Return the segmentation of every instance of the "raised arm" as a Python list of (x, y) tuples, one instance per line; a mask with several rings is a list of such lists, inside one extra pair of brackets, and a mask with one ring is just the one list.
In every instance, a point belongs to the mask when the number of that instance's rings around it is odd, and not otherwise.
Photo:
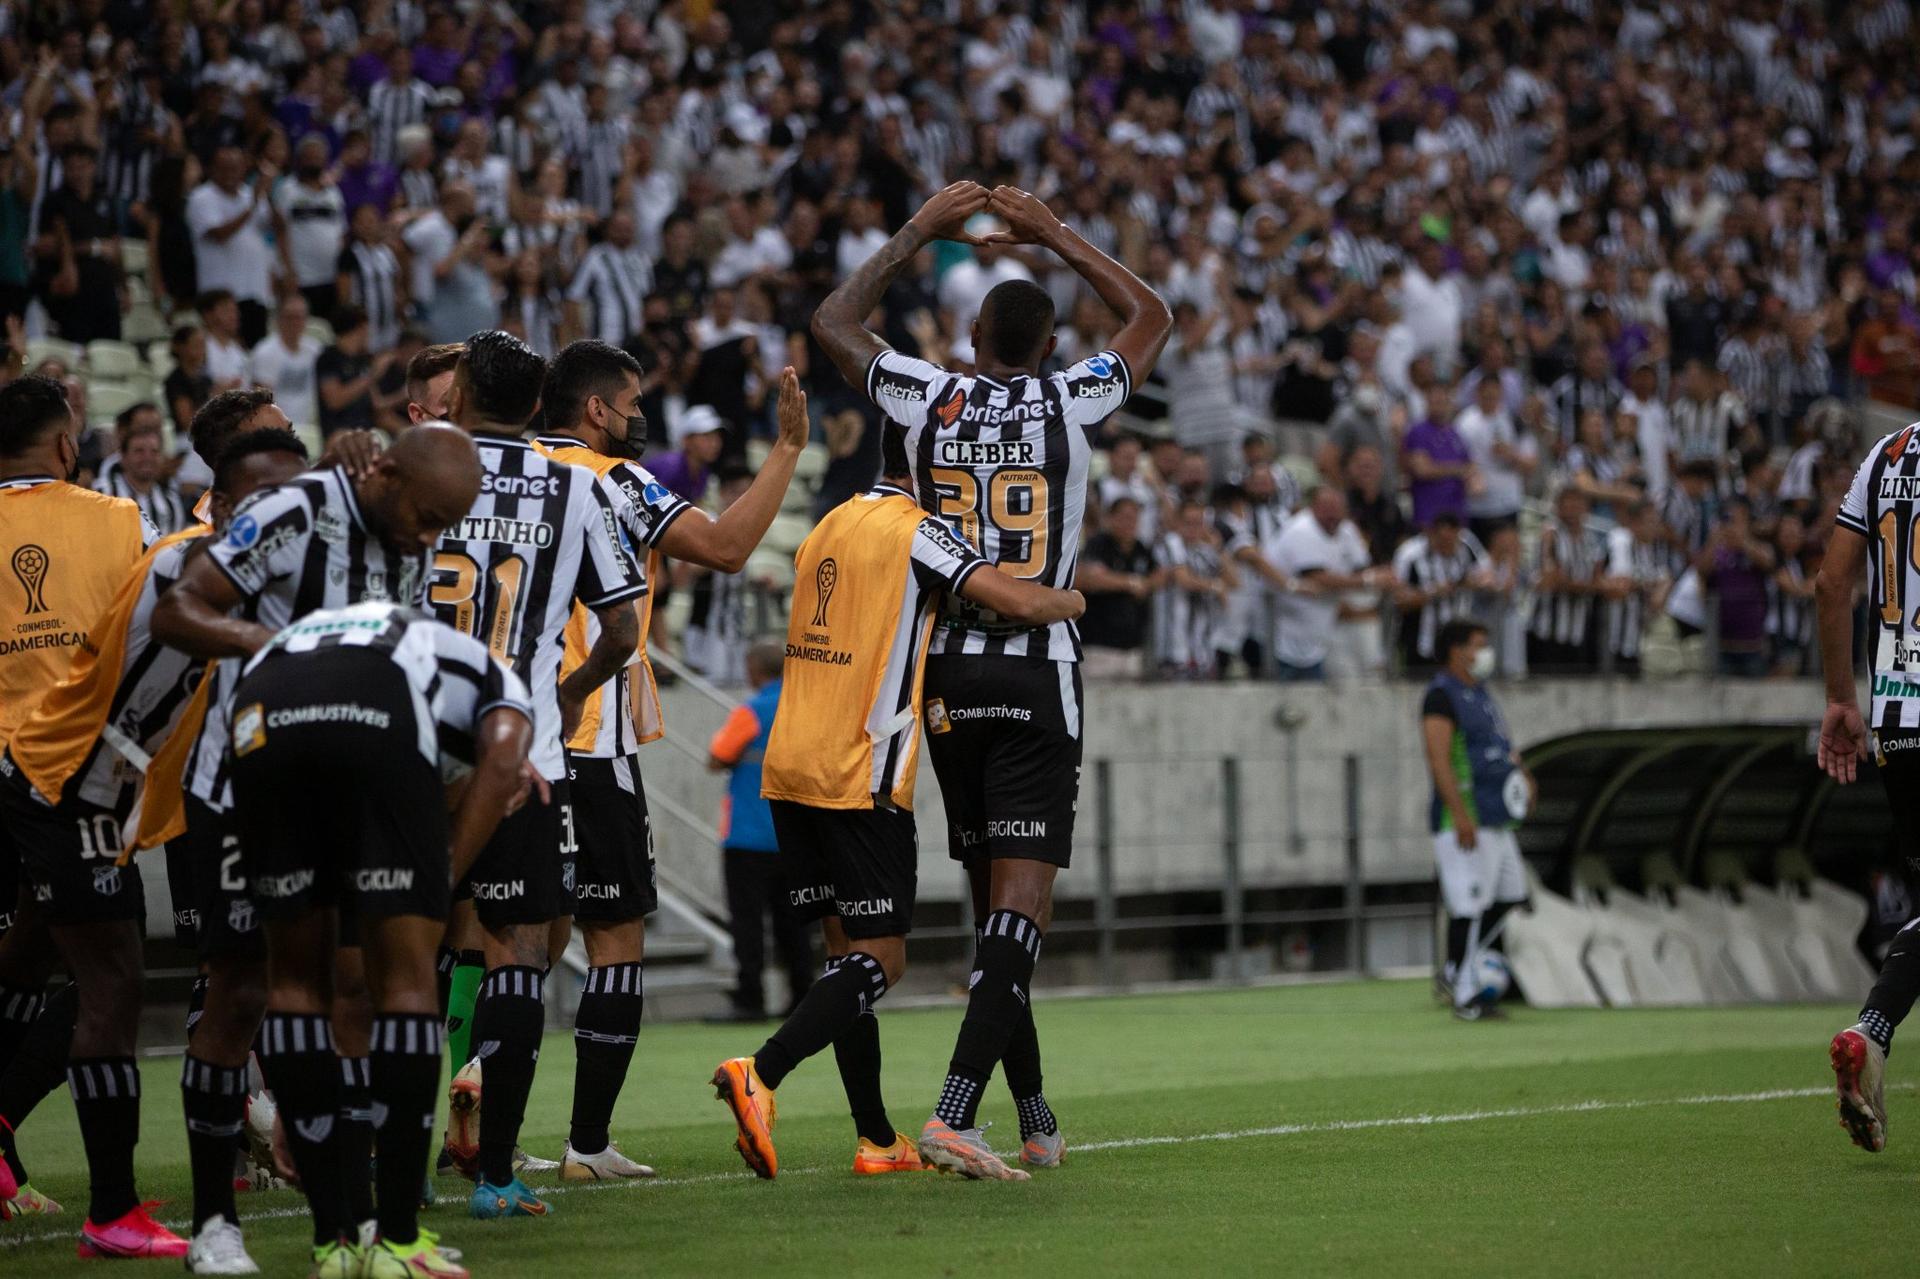
[(1172, 330), (1172, 315), (1166, 303), (1145, 283), (1123, 265), (1099, 250), (1054, 216), (1043, 202), (1023, 190), (1001, 185), (990, 194), (990, 210), (1008, 223), (1009, 231), (986, 236), (989, 243), (1034, 244), (1051, 250), (1088, 283), (1103, 302), (1123, 319), (1123, 326), (1107, 346), (1126, 361), (1133, 385), (1137, 386), (1148, 377)]
[(883, 339), (866, 328), (865, 323), (899, 273), (927, 243), (943, 239), (972, 244), (982, 242), (964, 231), (965, 221), (988, 206), (988, 192), (976, 183), (965, 179), (937, 192), (894, 236), (822, 301), (812, 320), (811, 330), (850, 385), (863, 390), (871, 362), (890, 347)]
[(660, 538), (659, 549), (670, 557), (728, 573), (740, 572), (778, 514), (809, 434), (807, 398), (799, 386), (796, 371), (789, 365), (782, 374), (777, 411), (780, 436), (750, 486), (729, 508), (713, 519), (695, 510), (671, 524)]

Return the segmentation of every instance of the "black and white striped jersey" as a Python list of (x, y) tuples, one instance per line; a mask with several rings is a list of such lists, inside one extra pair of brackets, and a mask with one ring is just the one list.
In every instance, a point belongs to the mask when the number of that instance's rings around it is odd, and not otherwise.
[(1872, 672), (1871, 728), (1883, 730), (1920, 728), (1920, 422), (1881, 438), (1862, 462), (1837, 513), (1836, 524), (1867, 539), (1870, 592), (1868, 603), (1870, 668)]
[(1640, 541), (1629, 529), (1617, 527), (1608, 534), (1608, 574), (1630, 580), (1634, 588), (1608, 607), (1607, 642), (1611, 652), (1621, 658), (1636, 659), (1641, 656), (1642, 645), (1649, 620), (1648, 607), (1650, 599), (1673, 576), (1671, 548), (1661, 541)]
[[(1598, 595), (1542, 591), (1535, 594), (1529, 630), (1538, 639), (1563, 644), (1585, 644), (1599, 599)], [(1574, 531), (1553, 520), (1540, 531), (1542, 560), (1550, 543), (1560, 574), (1573, 581), (1591, 582), (1604, 575), (1608, 562), (1608, 548), (1604, 536), (1590, 526)]]
[(393, 250), (385, 244), (353, 240), (343, 249), (339, 263), (339, 273), (348, 276), (351, 299), (367, 312), (369, 323), (368, 350), (375, 352), (388, 350), (397, 342), (402, 318), (397, 289), (401, 266)]
[(607, 241), (589, 248), (566, 291), (568, 301), (590, 303), (587, 327), (591, 335), (614, 345), (622, 345), (644, 328), (643, 305), (652, 285), (651, 259), (637, 247), (622, 249)]
[(1412, 618), (1402, 617), (1403, 634), (1410, 655), (1422, 661), (1436, 661), (1435, 642), (1440, 627), (1449, 621), (1473, 615), (1474, 596), (1464, 583), (1487, 560), (1484, 548), (1471, 532), (1460, 530), (1454, 552), (1446, 555), (1432, 545), (1427, 534), (1416, 535), (1396, 549), (1391, 566), (1397, 579), (1425, 593), (1450, 585), (1459, 587), (1454, 593), (1427, 600)]
[(615, 509), (624, 503), (612, 484), (590, 470), (550, 458), (523, 438), (476, 434), (483, 471), (480, 493), (470, 513), (443, 534), (435, 552), (428, 598), (434, 615), (464, 634), (474, 636), (535, 690), (535, 734), (530, 759), (548, 781), (564, 777), (558, 685), (566, 628), (575, 602), (596, 610), (644, 596), (648, 586)]
[[(1130, 398), (1134, 382), (1123, 358), (1110, 349), (1046, 377), (1018, 375), (1005, 382), (986, 375), (959, 376), (934, 364), (889, 349), (876, 358), (866, 374), (866, 392), (888, 419), (902, 427), (921, 506), (952, 524), (1000, 571), (1062, 589), (1071, 588), (1087, 499), (1091, 433)], [(1074, 662), (1080, 657), (1077, 627), (1063, 620), (1042, 629), (1016, 626), (954, 595), (947, 596), (929, 651), (934, 654), (989, 654)]]
[[(1778, 581), (1770, 577), (1767, 584), (1767, 609), (1765, 621), (1768, 635), (1778, 644), (1791, 645), (1804, 649), (1810, 648), (1814, 642), (1816, 609), (1812, 599), (1783, 589)], [(1807, 580), (1804, 566), (1797, 557), (1786, 557), (1779, 568), (1796, 587), (1804, 588)]]
[(193, 522), (190, 506), (172, 481), (161, 479), (150, 485), (145, 493), (139, 492), (127, 479), (117, 456), (106, 461), (92, 487), (98, 492), (132, 501), (138, 506), (148, 522), (160, 535), (168, 535), (189, 527)]
[[(276, 631), (312, 612), (369, 601), (424, 604), (429, 564), (425, 549), (391, 549), (367, 523), (344, 468), (305, 473), (285, 485), (257, 493), (235, 515), (225, 535), (211, 544), (206, 553), (240, 593), (239, 616)], [(187, 766), (187, 791), (211, 808), (224, 809), (230, 801), (227, 752), (229, 705), (241, 663), (231, 658), (218, 664), (207, 716)]]
[[(371, 649), (387, 657), (406, 677), (412, 700), (419, 753), (451, 780), (475, 762), (475, 738), (479, 722), (492, 709), (507, 707), (532, 720), (534, 715), (526, 683), (489, 653), (485, 645), (418, 609), (394, 603), (369, 601), (339, 609), (325, 609), (307, 614), (282, 630), (244, 665), (243, 676), (272, 663), (298, 662), (303, 655), (344, 647)], [(315, 688), (313, 712), (339, 711), (344, 704), (326, 702), (334, 690)], [(236, 715), (235, 734), (272, 729), (272, 724), (244, 725)]]

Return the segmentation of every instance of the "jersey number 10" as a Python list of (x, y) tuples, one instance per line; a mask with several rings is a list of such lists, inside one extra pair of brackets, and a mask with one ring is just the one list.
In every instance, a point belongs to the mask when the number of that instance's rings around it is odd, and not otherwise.
[(1050, 490), (1043, 472), (1027, 469), (1003, 469), (990, 474), (983, 506), (980, 482), (973, 471), (933, 466), (929, 474), (937, 496), (936, 515), (956, 523), (965, 539), (985, 553), (980, 520), (987, 519), (998, 532), (996, 566), (1003, 572), (1018, 578), (1038, 578), (1049, 568)]
[[(1900, 626), (1903, 616), (1901, 593), (1902, 571), (1898, 562), (1899, 520), (1897, 511), (1887, 510), (1879, 517), (1878, 528), (1881, 557), (1882, 598), (1881, 603), (1881, 621), (1888, 627)], [(1915, 528), (1909, 535), (1909, 556), (1916, 570), (1920, 572), (1920, 517), (1916, 517)], [(1920, 610), (1916, 610), (1914, 625), (1920, 629)]]
[(450, 624), (461, 633), (483, 640), (494, 657), (510, 669), (514, 666), (514, 640), (524, 602), (522, 587), (527, 568), (525, 559), (515, 554), (492, 564), (488, 573), (492, 608), (483, 632), (478, 628), (483, 604), (480, 569), (474, 558), (463, 552), (441, 550), (435, 554), (433, 569), (436, 579), (429, 592), (429, 601), (439, 611), (451, 610)]

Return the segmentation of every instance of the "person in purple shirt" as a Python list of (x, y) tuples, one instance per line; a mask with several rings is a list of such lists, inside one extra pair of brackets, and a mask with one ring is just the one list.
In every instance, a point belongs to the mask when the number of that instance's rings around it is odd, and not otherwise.
[(413, 54), (414, 75), (435, 88), (446, 88), (452, 84), (461, 64), (466, 58), (466, 36), (452, 11), (442, 8), (433, 11), (422, 40), (415, 48)]
[(393, 167), (373, 161), (369, 136), (365, 130), (357, 128), (347, 133), (341, 145), (337, 181), (344, 207), (349, 214), (360, 205), (373, 205), (384, 217), (391, 208), (399, 180)]
[(1719, 632), (1718, 667), (1721, 674), (1757, 679), (1768, 674), (1766, 618), (1768, 603), (1766, 582), (1776, 563), (1774, 548), (1754, 535), (1750, 507), (1744, 497), (1731, 497), (1723, 506), (1725, 521), (1714, 532), (1693, 563), (1704, 584), (1718, 599)]
[(709, 405), (691, 405), (674, 417), (669, 425), (670, 438), (675, 447), (674, 451), (646, 459), (645, 464), (659, 482), (686, 501), (698, 503), (704, 495), (712, 469), (722, 450), (727, 424)]
[(1423, 528), (1429, 526), (1434, 518), (1444, 512), (1466, 520), (1468, 485), (1476, 474), (1466, 441), (1451, 423), (1451, 389), (1436, 384), (1426, 392), (1426, 416), (1407, 431), (1402, 447), (1402, 464), (1409, 477), (1413, 526)]

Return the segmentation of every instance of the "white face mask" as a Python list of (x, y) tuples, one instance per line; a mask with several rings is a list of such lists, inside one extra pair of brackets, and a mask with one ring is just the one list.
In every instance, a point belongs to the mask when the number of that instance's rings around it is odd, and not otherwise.
[(1474, 656), (1470, 669), (1471, 674), (1476, 681), (1482, 681), (1489, 678), (1495, 673), (1497, 662), (1496, 654), (1491, 647), (1483, 647)]

